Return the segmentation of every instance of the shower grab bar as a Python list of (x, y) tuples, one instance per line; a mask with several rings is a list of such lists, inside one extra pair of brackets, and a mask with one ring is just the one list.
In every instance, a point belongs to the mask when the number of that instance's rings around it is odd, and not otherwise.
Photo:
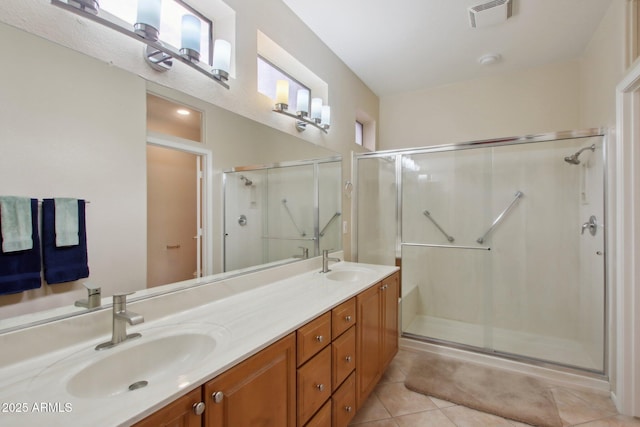
[(269, 240), (278, 240), (299, 241), (314, 241), (317, 239), (314, 237), (303, 238), (289, 237), (291, 238), (285, 237), (278, 237), (266, 236), (262, 236), (262, 239)]
[(326, 230), (330, 225), (337, 217), (341, 215), (341, 213), (340, 212), (336, 212), (330, 219), (327, 223), (323, 228), (321, 232), (320, 230), (319, 236), (322, 237), (324, 236)]
[(428, 210), (424, 210), (423, 213), (437, 228), (446, 238), (449, 242), (454, 242), (454, 237), (445, 232), (445, 231), (433, 218)]
[(483, 244), (488, 235), (496, 228), (499, 223), (503, 220), (505, 216), (513, 207), (524, 194), (520, 191), (517, 191), (514, 196), (514, 200), (499, 214), (490, 227), (484, 234), (484, 235), (476, 240), (479, 244)]
[(291, 220), (291, 221), (298, 232), (302, 237), (306, 237), (306, 233), (298, 227), (297, 223), (295, 221), (291, 212), (288, 207), (287, 203), (287, 199), (285, 198), (286, 199), (282, 199), (282, 203)]
[(401, 243), (402, 246), (426, 247), (435, 248), (439, 248), (460, 249), (483, 250), (490, 251), (492, 248), (488, 247), (468, 246), (452, 245), (428, 244), (418, 243)]

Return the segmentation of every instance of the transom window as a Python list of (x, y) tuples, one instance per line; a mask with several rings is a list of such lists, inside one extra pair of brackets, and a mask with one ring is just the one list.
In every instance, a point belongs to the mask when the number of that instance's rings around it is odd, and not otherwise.
[[(196, 16), (201, 22), (201, 44), (200, 61), (205, 63), (211, 65), (212, 51), (212, 45), (211, 41), (213, 32), (212, 21), (206, 18), (198, 12), (179, 0), (164, 0), (162, 3), (161, 16), (161, 24), (159, 29), (161, 41), (174, 47), (179, 49), (181, 46), (181, 25), (182, 15), (189, 14)], [(136, 22), (137, 14), (137, 2), (130, 0), (100, 0), (100, 9), (107, 12), (128, 23), (133, 26)]]

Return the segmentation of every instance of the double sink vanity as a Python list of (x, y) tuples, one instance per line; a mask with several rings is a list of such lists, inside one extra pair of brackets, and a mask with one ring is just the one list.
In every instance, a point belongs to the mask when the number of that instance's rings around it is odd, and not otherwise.
[(398, 326), (399, 271), (396, 267), (342, 262), (332, 263), (329, 272), (321, 273), (321, 257), (136, 301), (132, 300), (123, 308), (144, 316), (144, 322), (127, 326), (127, 332), (141, 335), (100, 351), (95, 348), (111, 336), (113, 310), (101, 310), (0, 335), (0, 426), (28, 425), (33, 426), (153, 426), (166, 425), (238, 427), (255, 425), (294, 426), (346, 426), (373, 389), (398, 349)]

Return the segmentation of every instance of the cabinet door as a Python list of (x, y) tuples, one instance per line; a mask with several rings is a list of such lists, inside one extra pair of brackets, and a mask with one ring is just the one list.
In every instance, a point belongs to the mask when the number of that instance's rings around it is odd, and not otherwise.
[(396, 273), (391, 276), (383, 280), (382, 285), (383, 317), (383, 338), (382, 361), (382, 371), (384, 371), (397, 353), (398, 349), (398, 340), (399, 336), (398, 321), (399, 276), (400, 274)]
[(382, 339), (381, 284), (377, 284), (361, 293), (357, 297), (356, 350), (357, 357), (356, 364), (356, 377), (357, 408), (360, 408), (374, 388), (381, 376), (381, 351)]
[(133, 426), (135, 427), (200, 427), (202, 416), (195, 413), (195, 405), (201, 402), (201, 388), (199, 387), (186, 395), (176, 400)]
[(204, 427), (248, 427), (263, 426), (296, 427), (296, 388), (295, 333), (286, 337), (212, 380), (204, 386), (206, 407)]

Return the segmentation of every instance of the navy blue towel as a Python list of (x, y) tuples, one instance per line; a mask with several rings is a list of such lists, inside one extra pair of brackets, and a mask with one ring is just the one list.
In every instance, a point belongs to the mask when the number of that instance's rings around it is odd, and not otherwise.
[(42, 209), (42, 235), (44, 270), (44, 275), (45, 279), (48, 284), (55, 284), (73, 281), (84, 278), (89, 277), (86, 237), (85, 204), (85, 200), (78, 200), (79, 232), (79, 244), (75, 246), (56, 247), (55, 224), (55, 206), (54, 199), (44, 199)]
[(0, 295), (16, 293), (31, 289), (39, 288), (41, 285), (41, 266), (40, 243), (38, 232), (38, 203), (37, 199), (31, 199), (32, 219), (32, 231), (33, 245), (32, 249), (22, 251), (3, 253), (0, 246)]

